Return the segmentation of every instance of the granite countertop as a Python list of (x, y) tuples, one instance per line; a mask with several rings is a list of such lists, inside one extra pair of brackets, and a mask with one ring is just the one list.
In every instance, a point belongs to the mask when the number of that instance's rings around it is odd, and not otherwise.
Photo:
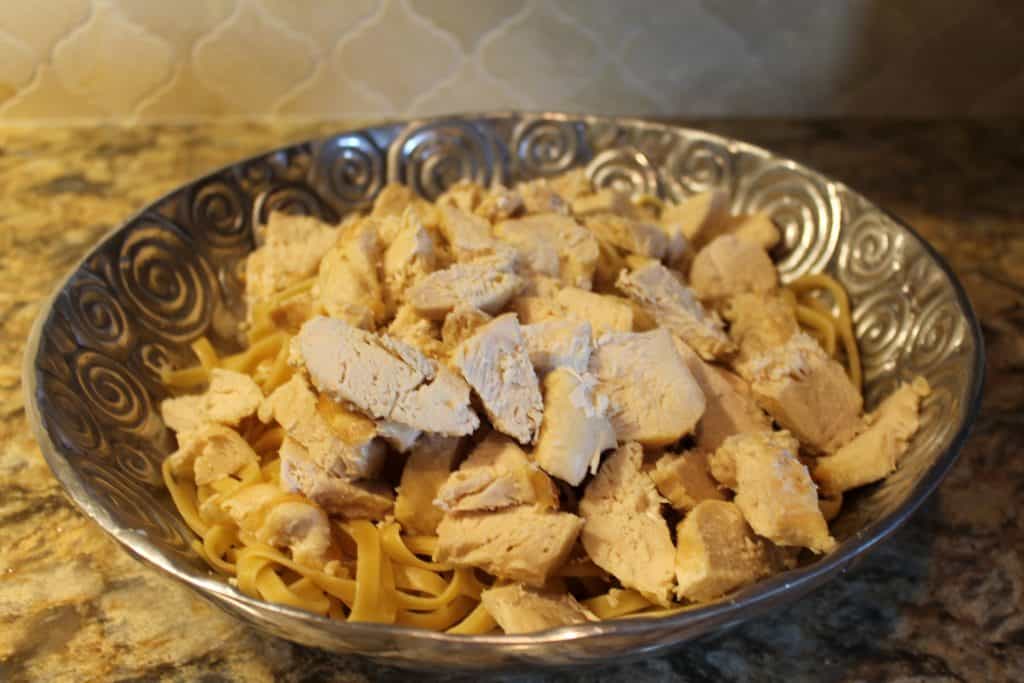
[[(1024, 356), (1024, 122), (841, 122), (731, 121), (698, 124), (758, 143), (836, 176), (909, 221), (949, 259), (980, 314), (989, 353), (988, 383), (981, 417), (952, 474), (912, 521), (848, 574), (782, 612), (754, 620), (717, 640), (692, 644), (674, 654), (587, 673), (586, 679), (647, 681), (1024, 680), (1024, 524), (1013, 503), (1024, 496), (1024, 391), (1020, 384)], [(44, 462), (27, 426), (19, 380), (24, 341), (44, 295), (98, 237), (149, 201), (199, 173), (257, 151), (343, 127), (339, 123), (301, 126), (238, 124), (186, 127), (0, 129), (0, 681), (182, 680), (223, 681), (404, 680), (410, 675), (356, 658), (330, 655), (252, 631), (135, 561), (71, 506)], [(540, 673), (524, 673), (515, 680), (549, 680)], [(577, 675), (557, 673), (550, 680), (577, 680)]]

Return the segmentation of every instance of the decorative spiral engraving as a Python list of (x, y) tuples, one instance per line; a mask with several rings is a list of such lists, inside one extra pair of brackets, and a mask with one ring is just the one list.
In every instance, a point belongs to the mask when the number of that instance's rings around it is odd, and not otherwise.
[(37, 391), (44, 418), (56, 442), (73, 453), (92, 458), (105, 456), (107, 449), (107, 441), (85, 398), (63, 382), (45, 373)]
[(391, 145), (388, 156), (388, 177), (390, 181), (406, 184), (419, 195), (428, 199), (435, 199), (453, 184), (462, 179), (472, 180), (486, 187), (493, 181), (503, 182), (502, 164), (493, 143), (481, 129), (466, 121), (450, 121), (408, 126)]
[(79, 344), (93, 347), (110, 352), (119, 352), (131, 347), (133, 343), (132, 332), (124, 311), (114, 294), (106, 285), (88, 276), (75, 278), (68, 286), (62, 308), (66, 313)]
[(908, 361), (918, 372), (926, 372), (941, 363), (959, 350), (966, 335), (966, 325), (955, 300), (944, 298), (936, 298), (921, 312), (916, 321), (913, 338), (908, 351)]
[(633, 131), (632, 138), (632, 145), (642, 153), (656, 166), (663, 164), (676, 148), (678, 143), (678, 136), (676, 131), (659, 127), (639, 128)]
[(214, 275), (203, 257), (176, 231), (165, 225), (143, 220), (127, 230), (119, 253), (119, 289), (155, 332), (172, 342), (178, 343), (190, 341), (200, 335), (209, 321), (215, 302)]
[(329, 139), (316, 146), (314, 158), (310, 173), (311, 184), (320, 195), (340, 213), (354, 208), (364, 208), (370, 205), (383, 185), (385, 178), (384, 160), (381, 152), (369, 136), (359, 133), (346, 133)]
[(246, 201), (240, 191), (227, 182), (220, 180), (214, 180), (200, 186), (191, 197), (190, 220), (197, 236), (218, 248), (234, 248), (246, 244), (249, 239), (249, 222), (246, 215)]
[(838, 198), (831, 184), (806, 172), (790, 162), (767, 162), (742, 179), (735, 200), (736, 213), (767, 212), (782, 232), (781, 258), (777, 264), (781, 279), (788, 282), (805, 274), (822, 270), (834, 253), (839, 237), (839, 223), (843, 213)]
[(140, 381), (124, 366), (107, 356), (91, 351), (83, 351), (74, 358), (74, 367), (77, 380), (83, 396), (89, 403), (100, 420), (109, 422), (127, 432), (143, 435), (154, 433), (157, 423), (149, 396)]
[(622, 148), (600, 152), (587, 166), (587, 174), (596, 188), (611, 188), (631, 194), (659, 194), (657, 172), (645, 155), (633, 148)]
[(332, 211), (322, 203), (318, 196), (306, 186), (297, 184), (293, 185), (289, 184), (265, 191), (257, 196), (253, 206), (253, 222), (258, 244), (263, 242), (261, 233), (271, 213), (277, 212), (286, 214), (312, 216), (328, 222), (336, 222), (336, 217)]
[(666, 175), (677, 189), (675, 195), (677, 200), (713, 188), (721, 188), (731, 192), (734, 175), (732, 157), (727, 148), (716, 142), (708, 140), (696, 140), (690, 143), (681, 143), (669, 157), (666, 163)]
[(160, 468), (162, 460), (159, 454), (151, 450), (122, 441), (111, 446), (115, 461), (123, 473), (138, 482), (152, 487), (159, 488), (163, 486), (163, 480)]
[(518, 124), (513, 132), (510, 147), (514, 153), (514, 168), (521, 178), (553, 175), (564, 172), (576, 164), (583, 148), (583, 143), (576, 123), (541, 119), (527, 119)]
[(851, 293), (860, 292), (877, 287), (880, 280), (886, 279), (899, 267), (904, 258), (905, 237), (901, 229), (883, 214), (876, 211), (867, 211), (856, 218), (846, 231), (839, 252), (839, 268), (842, 275), (842, 281)]
[(901, 352), (911, 330), (914, 315), (907, 297), (900, 291), (881, 290), (871, 293), (857, 303), (853, 311), (855, 333), (861, 354), (865, 375), (869, 380), (878, 374), (893, 370), (895, 362)]
[(276, 175), (275, 169), (276, 153), (271, 153), (260, 158), (248, 161), (237, 165), (232, 169), (232, 173), (241, 188), (246, 192), (252, 195), (264, 190), (272, 185)]

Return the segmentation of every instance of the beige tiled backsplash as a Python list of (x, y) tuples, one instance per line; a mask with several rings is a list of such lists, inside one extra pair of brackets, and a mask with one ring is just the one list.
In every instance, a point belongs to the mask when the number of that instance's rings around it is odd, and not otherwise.
[(254, 117), (319, 118), (396, 116), (510, 108), (695, 116), (948, 115), (1024, 114), (1024, 3), (1019, 0), (956, 1), (938, 0), (334, 0), (0, 0), (0, 119), (11, 121), (100, 120), (133, 121)]

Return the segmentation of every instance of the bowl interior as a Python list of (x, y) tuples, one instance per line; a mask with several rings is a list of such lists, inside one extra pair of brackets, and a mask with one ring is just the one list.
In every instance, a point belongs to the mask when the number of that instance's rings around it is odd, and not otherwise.
[[(756, 147), (698, 131), (642, 122), (571, 116), (507, 114), (470, 118), (454, 117), (383, 125), (284, 148), (234, 164), (169, 193), (110, 234), (83, 259), (57, 292), (31, 338), (26, 371), (30, 415), (49, 463), (78, 505), (133, 552), (243, 618), (292, 639), (340, 651), (358, 651), (399, 662), (435, 665), (461, 652), (461, 664), (493, 664), (522, 659), (545, 662), (598, 659), (670, 644), (737, 621), (804, 592), (840, 569), (900, 523), (942, 478), (964, 436), (980, 392), (982, 352), (977, 325), (963, 292), (941, 259), (914, 232), (840, 183)], [(842, 546), (821, 561), (752, 587), (729, 599), (662, 620), (632, 620), (561, 629), (536, 636), (464, 638), (394, 628), (334, 623), (298, 611), (251, 600), (211, 573), (190, 546), (193, 536), (177, 515), (160, 478), (160, 463), (174, 445), (156, 407), (168, 394), (159, 381), (160, 367), (195, 363), (189, 343), (204, 334), (223, 349), (235, 348), (241, 309), (239, 269), (271, 211), (313, 214), (335, 223), (347, 212), (367, 207), (385, 182), (397, 181), (432, 199), (459, 178), (506, 183), (555, 174), (583, 165), (594, 183), (677, 199), (715, 186), (727, 191), (733, 212), (768, 211), (785, 234), (777, 259), (784, 281), (811, 272), (828, 271), (848, 289), (864, 366), (866, 406), (871, 407), (901, 381), (923, 374), (935, 389), (923, 406), (922, 425), (898, 471), (883, 482), (851, 495), (834, 527)]]

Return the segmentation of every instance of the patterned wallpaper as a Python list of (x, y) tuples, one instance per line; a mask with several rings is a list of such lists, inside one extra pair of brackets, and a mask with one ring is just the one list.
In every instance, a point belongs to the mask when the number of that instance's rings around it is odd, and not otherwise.
[(509, 108), (696, 116), (947, 115), (1024, 115), (1024, 2), (1013, 0), (435, 0), (0, 0), (0, 119), (10, 121), (180, 121), (238, 117), (359, 118)]

